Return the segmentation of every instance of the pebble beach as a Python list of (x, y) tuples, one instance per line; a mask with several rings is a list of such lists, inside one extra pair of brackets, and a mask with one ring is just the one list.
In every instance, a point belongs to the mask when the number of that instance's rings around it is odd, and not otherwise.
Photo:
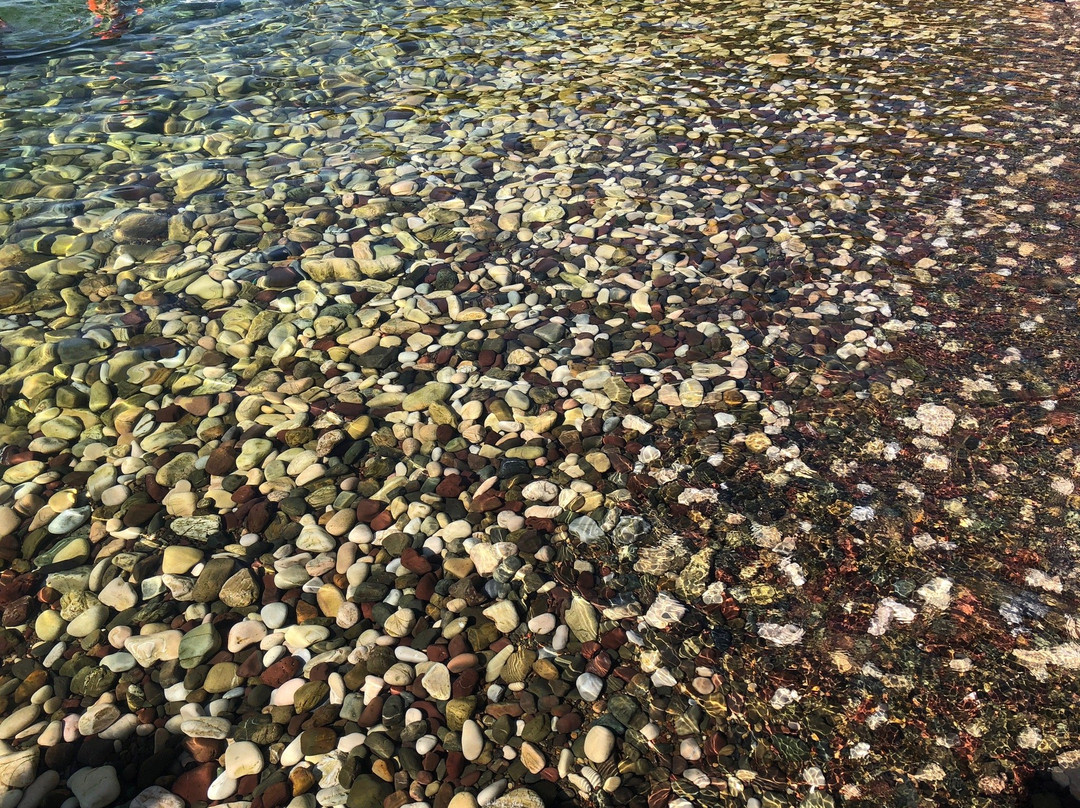
[(606, 2), (231, 2), (146, 3), (121, 35), (38, 52), (0, 40), (0, 808), (788, 808), (1064, 807), (1080, 795), (1080, 409), (1080, 271), (1080, 28), (1065, 3), (833, 0), (812, 4)]

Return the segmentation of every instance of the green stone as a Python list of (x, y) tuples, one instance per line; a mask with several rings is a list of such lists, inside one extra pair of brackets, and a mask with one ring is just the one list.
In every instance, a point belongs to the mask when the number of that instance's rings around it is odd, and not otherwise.
[(117, 681), (118, 675), (103, 667), (88, 667), (81, 669), (71, 680), (71, 691), (76, 694), (90, 698), (97, 698), (113, 688)]
[(526, 723), (521, 734), (522, 739), (534, 743), (539, 743), (546, 739), (550, 733), (551, 729), (551, 723), (548, 717), (541, 715), (534, 718)]
[(280, 725), (274, 724), (268, 715), (261, 714), (247, 717), (237, 724), (234, 737), (238, 741), (250, 741), (261, 746), (265, 746), (276, 742), (283, 735), (284, 728)]
[(202, 686), (208, 693), (215, 694), (224, 693), (244, 683), (237, 675), (238, 664), (231, 662), (223, 662), (214, 665), (208, 673)]
[(337, 735), (331, 727), (322, 727), (302, 732), (300, 739), (301, 752), (306, 756), (316, 755), (329, 753), (335, 749), (338, 741)]
[(476, 708), (477, 699), (473, 696), (463, 698), (453, 699), (447, 702), (445, 714), (447, 721), (447, 728), (454, 732), (460, 732), (466, 720), (470, 719)]
[(487, 648), (500, 637), (500, 632), (494, 623), (490, 622), (486, 622), (479, 625), (471, 627), (466, 630), (466, 636), (473, 650), (478, 652)]
[(294, 707), (297, 713), (307, 712), (314, 709), (326, 699), (330, 691), (328, 684), (321, 681), (312, 681), (304, 684), (297, 690), (294, 696)]
[(401, 408), (407, 412), (425, 411), (432, 403), (447, 401), (453, 391), (453, 387), (450, 383), (433, 382), (406, 396), (401, 403)]
[(234, 563), (231, 558), (213, 558), (206, 562), (191, 593), (191, 599), (197, 603), (210, 603), (218, 599), (225, 582), (233, 575)]
[(179, 647), (179, 663), (185, 669), (189, 670), (194, 668), (217, 652), (221, 646), (221, 640), (217, 632), (212, 624), (207, 623), (199, 625), (186, 634), (181, 641)]
[(355, 779), (350, 789), (346, 804), (347, 808), (382, 808), (383, 802), (393, 791), (392, 785), (367, 774), (362, 774)]

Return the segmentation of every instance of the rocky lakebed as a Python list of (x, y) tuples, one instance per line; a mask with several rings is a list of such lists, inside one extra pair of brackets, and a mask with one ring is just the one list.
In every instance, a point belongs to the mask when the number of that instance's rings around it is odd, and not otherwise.
[(1080, 792), (1080, 408), (1080, 197), (1080, 37), (1066, 4), (906, 0), (612, 2), (252, 2), (147, 4), (120, 36), (36, 55), (11, 50), (0, 69), (0, 808), (562, 808), (1066, 807)]

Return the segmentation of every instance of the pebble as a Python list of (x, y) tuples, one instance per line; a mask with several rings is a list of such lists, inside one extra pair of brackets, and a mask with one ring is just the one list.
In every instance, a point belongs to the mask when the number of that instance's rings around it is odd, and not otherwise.
[(466, 760), (473, 761), (479, 758), (484, 749), (484, 738), (481, 729), (475, 720), (465, 720), (462, 730), (461, 746), (462, 752)]
[(441, 663), (434, 663), (422, 677), (421, 682), (429, 697), (438, 700), (447, 700), (451, 698), (452, 694), (451, 678), (447, 666)]
[(596, 701), (600, 696), (604, 688), (604, 680), (594, 674), (588, 673), (583, 673), (577, 677), (575, 685), (581, 698), (585, 701), (590, 702)]
[(229, 745), (224, 754), (224, 768), (229, 777), (236, 780), (247, 775), (255, 775), (260, 773), (264, 767), (265, 763), (262, 751), (257, 745), (249, 741), (235, 741)]
[(96, 767), (85, 767), (71, 774), (67, 779), (67, 786), (78, 801), (79, 808), (103, 808), (111, 803), (120, 796), (121, 790), (116, 769), (110, 765)]
[(151, 785), (147, 787), (133, 797), (130, 803), (130, 808), (184, 808), (184, 803), (183, 799), (160, 786)]
[(606, 762), (613, 754), (615, 742), (615, 734), (608, 728), (601, 725), (593, 725), (586, 735), (584, 746), (585, 757), (592, 762), (598, 764)]
[(494, 623), (499, 632), (503, 634), (508, 634), (515, 630), (520, 623), (520, 619), (516, 609), (512, 603), (508, 601), (500, 601), (483, 610), (483, 614)]

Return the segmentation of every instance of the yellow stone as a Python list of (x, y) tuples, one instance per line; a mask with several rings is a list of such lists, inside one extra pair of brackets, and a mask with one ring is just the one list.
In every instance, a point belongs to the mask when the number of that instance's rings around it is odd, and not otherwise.
[(745, 440), (745, 444), (748, 450), (755, 453), (764, 453), (772, 444), (771, 439), (765, 434), (761, 432), (755, 432), (747, 436)]
[(203, 552), (197, 548), (180, 546), (170, 546), (165, 548), (162, 561), (162, 570), (163, 574), (181, 575), (186, 573), (203, 560)]
[(48, 499), (48, 507), (57, 513), (68, 509), (74, 507), (77, 497), (76, 489), (70, 488), (57, 491)]
[(332, 584), (325, 584), (318, 589), (316, 596), (317, 603), (322, 613), (327, 617), (336, 618), (341, 607), (345, 601), (344, 597), (340, 590)]
[(56, 611), (48, 610), (42, 612), (35, 621), (34, 630), (38, 637), (42, 640), (47, 642), (56, 640), (62, 635), (66, 627), (66, 623)]
[(371, 433), (373, 429), (373, 423), (371, 418), (365, 414), (357, 418), (346, 427), (346, 432), (354, 439), (359, 439), (365, 437)]
[(80, 563), (89, 558), (91, 546), (88, 540), (84, 538), (76, 538), (68, 543), (56, 553), (52, 560), (53, 565), (68, 561)]

